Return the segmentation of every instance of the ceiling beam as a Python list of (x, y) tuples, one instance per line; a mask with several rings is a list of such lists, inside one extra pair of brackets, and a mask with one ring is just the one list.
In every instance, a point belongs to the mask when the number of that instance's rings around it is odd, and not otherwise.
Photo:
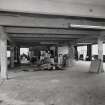
[(94, 39), (90, 38), (92, 39), (85, 39), (77, 40), (76, 43), (87, 43), (96, 44), (97, 42), (97, 38), (92, 38)]
[(40, 15), (42, 16), (29, 16), (28, 14), (26, 15), (18, 14), (20, 15), (10, 14), (0, 14), (0, 25), (7, 26), (12, 26), (27, 27), (42, 27), (46, 28), (44, 27), (53, 28), (66, 28), (66, 29), (70, 28), (70, 24), (75, 24), (90, 25), (96, 25), (101, 26), (99, 25), (103, 26), (105, 25), (105, 21), (104, 20), (102, 21), (96, 21), (92, 19), (93, 20), (88, 19), (78, 18), (72, 18), (56, 17), (51, 17)]
[(45, 41), (41, 40), (39, 41), (27, 41), (29, 42), (25, 41), (21, 42), (22, 41), (16, 41), (17, 45), (22, 46), (41, 46), (39, 45), (44, 46), (48, 45), (46, 46), (51, 45), (59, 45), (57, 44), (62, 45), (66, 45), (71, 42), (72, 43), (74, 43), (74, 41), (70, 40), (72, 41), (66, 41), (68, 40), (62, 41), (63, 40), (57, 41), (53, 40), (47, 41), (43, 40)]
[(76, 34), (77, 36), (77, 34), (84, 35), (99, 35), (100, 31), (94, 31), (90, 30), (89, 32), (89, 30), (85, 30), (71, 29), (56, 29), (42, 28), (24, 28), (20, 27), (22, 28), (16, 27), (5, 27), (5, 32), (12, 34), (56, 34), (60, 35), (58, 34), (63, 35), (72, 34), (72, 35)]
[(64, 38), (77, 38), (90, 37), (88, 38), (93, 37), (99, 37), (96, 35), (86, 35), (88, 36), (84, 35), (57, 35), (53, 34), (55, 35), (51, 34), (48, 35), (44, 34), (43, 35), (37, 34), (8, 34), (9, 37), (14, 38), (61, 38), (59, 39)]
[(30, 38), (26, 38), (22, 37), (24, 38), (20, 37), (22, 38), (17, 37), (15, 38), (10, 38), (16, 41), (28, 41), (32, 42), (37, 41), (50, 41), (55, 40), (53, 41), (58, 41), (63, 40), (61, 41), (70, 40), (76, 40), (76, 38), (32, 38), (34, 37)]

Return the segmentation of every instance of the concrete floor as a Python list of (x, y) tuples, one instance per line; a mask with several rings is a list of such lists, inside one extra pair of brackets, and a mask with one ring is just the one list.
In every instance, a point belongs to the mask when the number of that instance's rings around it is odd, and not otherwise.
[(90, 63), (88, 62), (82, 62), (80, 61), (76, 63), (76, 66), (71, 68), (72, 67), (67, 68), (63, 71), (41, 71), (31, 72), (33, 71), (27, 72), (21, 71), (17, 69), (19, 71), (15, 72), (9, 72), (9, 77), (11, 78), (7, 81), (3, 82), (4, 83), (0, 85), (0, 105), (105, 105), (105, 73), (98, 74), (92, 73), (88, 73)]

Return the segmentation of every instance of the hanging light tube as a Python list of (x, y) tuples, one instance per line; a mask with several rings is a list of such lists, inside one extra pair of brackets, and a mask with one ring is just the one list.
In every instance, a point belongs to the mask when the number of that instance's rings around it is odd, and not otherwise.
[(99, 29), (104, 30), (105, 28), (105, 26), (98, 26), (86, 25), (82, 25), (74, 24), (70, 24), (70, 27), (73, 28), (77, 28), (90, 29)]

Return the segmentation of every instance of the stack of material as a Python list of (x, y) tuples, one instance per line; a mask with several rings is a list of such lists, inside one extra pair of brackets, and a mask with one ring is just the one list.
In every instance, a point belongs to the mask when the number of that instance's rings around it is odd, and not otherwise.
[(52, 68), (51, 64), (42, 64), (44, 65), (40, 65), (40, 69), (43, 70), (50, 70)]

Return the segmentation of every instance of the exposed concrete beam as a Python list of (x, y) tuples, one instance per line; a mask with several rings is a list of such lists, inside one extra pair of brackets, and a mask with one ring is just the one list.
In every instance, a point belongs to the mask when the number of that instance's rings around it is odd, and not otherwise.
[(99, 35), (100, 32), (98, 31), (94, 31), (90, 30), (92, 31), (87, 30), (83, 30), (73, 29), (67, 29), (69, 30), (65, 29), (56, 29), (42, 28), (24, 28), (20, 27), (22, 28), (16, 27), (5, 27), (5, 31), (8, 33), (13, 34), (19, 33), (17, 34), (56, 34), (65, 35), (70, 34), (75, 35), (73, 34), (87, 35)]
[[(65, 41), (61, 42), (59, 41), (55, 42), (57, 41), (46, 41), (47, 42), (51, 42), (47, 44), (42, 44), (34, 42), (30, 43), (25, 42), (23, 43), (22, 44), (21, 42), (17, 44), (20, 45), (22, 47), (30, 47), (35, 46), (33, 47), (38, 46), (42, 46), (55, 45), (68, 45), (66, 44), (70, 42), (68, 41), (69, 42)], [(42, 43), (45, 42), (45, 41), (41, 41)]]
[(105, 31), (101, 31), (100, 33), (100, 37), (105, 37)]
[(94, 43), (96, 44), (97, 42), (97, 38), (101, 37), (101, 39), (103, 39), (104, 44), (105, 42), (105, 31), (102, 31), (98, 32), (98, 35), (91, 35), (91, 37), (85, 36), (87, 37), (83, 37), (77, 40), (77, 44), (78, 42), (89, 43), (87, 42), (91, 43), (95, 44)]
[(8, 34), (9, 37), (14, 38), (60, 38), (58, 39), (65, 38), (79, 38), (90, 37), (88, 38), (93, 37), (97, 37), (97, 35), (62, 35), (48, 34), (49, 35), (43, 34), (44, 35), (36, 34)]
[(86, 38), (88, 39), (84, 38), (82, 39), (76, 40), (76, 43), (87, 43), (96, 44), (97, 42), (97, 38)]
[(90, 25), (97, 25), (101, 26), (99, 25), (103, 26), (102, 25), (104, 26), (105, 24), (104, 20), (102, 21), (89, 20), (85, 19), (81, 18), (83, 19), (77, 18), (79, 19), (75, 18), (71, 18), (57, 17), (49, 17), (41, 15), (42, 16), (29, 16), (28, 14), (26, 15), (21, 15), (23, 14), (18, 15), (12, 14), (6, 14), (8, 15), (4, 14), (5, 15), (1, 14), (0, 17), (0, 25), (9, 26), (14, 26), (29, 27), (41, 27), (56, 28), (64, 28), (68, 29), (70, 28), (70, 24), (75, 24)]
[(47, 14), (58, 15), (75, 16), (94, 17), (105, 18), (105, 13), (104, 15), (105, 9), (105, 7), (101, 5), (99, 5), (94, 2), (91, 2), (94, 4), (87, 4), (87, 2), (83, 1), (81, 3), (77, 2), (76, 3), (71, 0), (71, 2), (64, 1), (58, 0), (60, 1), (56, 0), (52, 0), (54, 1), (48, 0), (43, 0), (45, 1), (41, 0), (17, 0), (19, 1), (15, 0), (8, 1), (6, 0), (1, 0), (0, 3), (0, 10), (5, 11), (23, 12), (30, 13)]
[(61, 41), (70, 40), (76, 40), (76, 38), (23, 38), (25, 37), (21, 38), (23, 37), (19, 38), (18, 37), (16, 38), (10, 38), (13, 39), (15, 41), (21, 41), (21, 42), (25, 41), (29, 42), (28, 41), (32, 42), (37, 41), (41, 42), (39, 41), (52, 41), (53, 40), (58, 41), (63, 40)]
[[(97, 38), (82, 38), (84, 39), (80, 39), (78, 40), (77, 38), (76, 43), (88, 43), (97, 44)], [(103, 43), (105, 43), (105, 37), (103, 37)]]
[(86, 37), (82, 37), (76, 40), (77, 43), (90, 43), (94, 44), (97, 43), (97, 38), (101, 36), (100, 35), (102, 36), (104, 41), (105, 41), (105, 37), (101, 31), (100, 31), (97, 36), (95, 35), (91, 35), (91, 37), (87, 36)]

